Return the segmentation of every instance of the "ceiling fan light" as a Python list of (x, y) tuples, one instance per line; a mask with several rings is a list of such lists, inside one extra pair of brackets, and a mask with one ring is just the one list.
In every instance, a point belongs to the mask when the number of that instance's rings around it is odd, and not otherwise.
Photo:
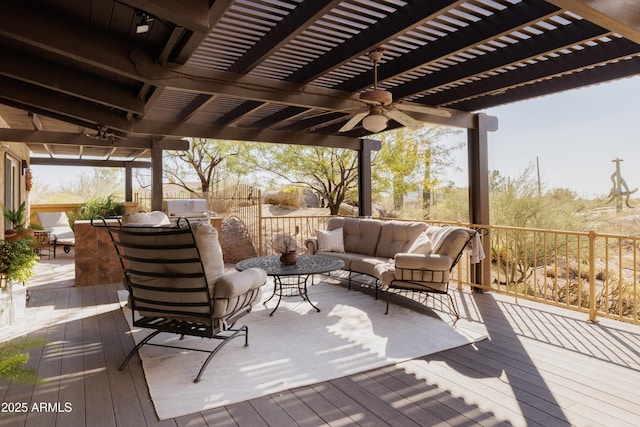
[(369, 131), (373, 133), (377, 133), (382, 131), (387, 128), (388, 123), (388, 119), (383, 115), (375, 114), (371, 114), (364, 118), (362, 123), (364, 128)]

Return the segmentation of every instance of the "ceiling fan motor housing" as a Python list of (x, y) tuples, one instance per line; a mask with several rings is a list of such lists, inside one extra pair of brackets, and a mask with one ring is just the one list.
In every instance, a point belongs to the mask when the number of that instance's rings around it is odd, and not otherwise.
[(390, 105), (393, 101), (391, 92), (384, 90), (373, 89), (375, 90), (370, 90), (360, 93), (360, 99), (364, 101), (371, 102), (379, 103), (381, 105)]

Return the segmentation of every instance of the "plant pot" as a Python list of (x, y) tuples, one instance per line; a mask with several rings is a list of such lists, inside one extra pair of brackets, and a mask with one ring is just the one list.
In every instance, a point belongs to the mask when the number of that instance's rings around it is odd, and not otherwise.
[(283, 253), (280, 258), (281, 263), (285, 265), (295, 265), (297, 262), (297, 252), (295, 251), (288, 251), (290, 252)]
[(4, 237), (5, 235), (4, 240), (6, 240), (8, 242), (16, 240), (18, 237), (18, 231), (15, 229), (6, 229), (5, 232)]

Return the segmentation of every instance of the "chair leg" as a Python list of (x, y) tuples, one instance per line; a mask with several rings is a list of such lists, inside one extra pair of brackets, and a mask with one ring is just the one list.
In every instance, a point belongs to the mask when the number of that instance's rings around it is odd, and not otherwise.
[(249, 332), (247, 326), (243, 326), (236, 330), (235, 330), (233, 334), (229, 336), (224, 338), (222, 342), (212, 351), (204, 362), (199, 371), (195, 379), (194, 378), (194, 383), (198, 383), (200, 381), (201, 377), (209, 363), (212, 359), (228, 342), (237, 337), (244, 335), (245, 339), (245, 347), (248, 346), (248, 336)]
[(449, 296), (450, 304), (451, 308), (454, 313), (456, 317), (456, 321), (460, 319), (460, 316), (457, 306), (453, 297), (448, 291), (447, 294), (448, 298)]
[(144, 345), (150, 340), (161, 332), (162, 331), (156, 330), (147, 336), (136, 345), (129, 353), (119, 368), (119, 370), (123, 370), (126, 366), (133, 355), (137, 353), (140, 348)]

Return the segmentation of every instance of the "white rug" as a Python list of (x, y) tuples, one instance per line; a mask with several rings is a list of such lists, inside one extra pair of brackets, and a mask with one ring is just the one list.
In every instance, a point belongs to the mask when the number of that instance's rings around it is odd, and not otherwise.
[[(336, 285), (322, 283), (309, 287), (310, 298), (322, 311), (318, 313), (299, 297), (286, 297), (272, 318), (268, 316), (276, 302), (270, 301), (266, 309), (261, 303), (238, 323), (249, 326), (249, 346), (244, 348), (244, 338), (237, 338), (228, 343), (212, 360), (199, 383), (192, 383), (207, 354), (145, 345), (140, 351), (143, 367), (151, 396), (159, 418), (166, 419), (234, 403), (298, 387), (326, 381), (457, 347), (484, 339), (487, 335), (479, 335), (454, 327), (442, 321), (392, 304), (389, 314), (384, 316), (385, 302), (356, 291), (348, 291)], [(198, 338), (185, 338), (180, 345), (206, 347), (218, 343)], [(148, 330), (136, 329), (132, 333), (137, 342), (147, 335)], [(162, 333), (163, 342), (175, 341), (178, 337)], [(130, 310), (122, 307), (127, 321), (131, 322)], [(269, 282), (265, 287), (265, 300), (270, 294), (271, 286)], [(125, 290), (119, 298), (124, 304), (127, 295)], [(130, 363), (136, 363), (135, 357)]]

